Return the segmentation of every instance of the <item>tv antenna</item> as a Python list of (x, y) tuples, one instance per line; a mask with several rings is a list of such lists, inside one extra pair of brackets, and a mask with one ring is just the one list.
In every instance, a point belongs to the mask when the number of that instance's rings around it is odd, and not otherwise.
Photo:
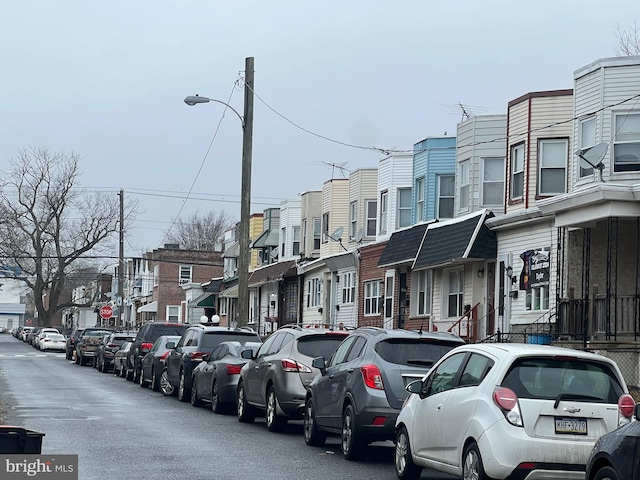
[(604, 142), (587, 148), (575, 150), (575, 153), (579, 158), (585, 162), (591, 167), (599, 172), (599, 178), (601, 182), (604, 182), (603, 177), (603, 171), (605, 167), (604, 163), (602, 161), (607, 151), (609, 144)]
[(329, 239), (334, 242), (339, 242), (340, 246), (347, 252), (347, 248), (342, 244), (342, 239), (341, 237), (344, 231), (344, 227), (340, 226), (330, 235), (326, 234)]

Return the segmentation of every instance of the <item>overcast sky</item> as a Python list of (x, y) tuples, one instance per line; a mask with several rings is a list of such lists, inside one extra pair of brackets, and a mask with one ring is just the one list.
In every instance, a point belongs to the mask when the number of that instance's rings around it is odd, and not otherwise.
[[(141, 213), (126, 237), (126, 255), (135, 255), (160, 246), (173, 218), (197, 211), (224, 210), (239, 220), (242, 132), (239, 119), (227, 111), (208, 156), (207, 152), (225, 107), (215, 103), (186, 107), (183, 98), (196, 93), (227, 102), (242, 114), (243, 92), (233, 87), (249, 56), (255, 57), (255, 92), (273, 109), (304, 128), (344, 143), (409, 151), (415, 143), (429, 136), (454, 135), (462, 112), (454, 106), (461, 103), (474, 114), (503, 114), (509, 101), (531, 91), (573, 88), (573, 71), (597, 59), (614, 55), (616, 25), (627, 26), (640, 16), (639, 0), (578, 1), (448, 0), (351, 0), (347, 1), (259, 0), (230, 1), (146, 0), (114, 1), (60, 0), (15, 0), (3, 2), (0, 24), (2, 43), (0, 50), (0, 170), (4, 170), (20, 149), (38, 146), (66, 152), (73, 151), (81, 156), (82, 186), (115, 193), (122, 187), (126, 197), (139, 200)], [(376, 167), (381, 153), (347, 147), (307, 134), (281, 119), (256, 97), (255, 101), (252, 191), (252, 214), (309, 190), (320, 190), (325, 180), (342, 177), (359, 168)], [(189, 190), (194, 199), (184, 202)]]

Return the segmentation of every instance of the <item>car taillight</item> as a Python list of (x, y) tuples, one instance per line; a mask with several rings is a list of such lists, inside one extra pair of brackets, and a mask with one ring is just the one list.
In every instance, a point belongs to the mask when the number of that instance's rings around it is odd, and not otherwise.
[(299, 362), (289, 359), (284, 359), (280, 361), (285, 372), (313, 373), (313, 371), (307, 366)]
[(370, 388), (375, 389), (384, 390), (384, 387), (381, 374), (377, 366), (373, 365), (367, 365), (360, 368), (363, 378), (365, 385)]
[(202, 361), (202, 357), (208, 353), (206, 352), (193, 352), (189, 353), (189, 356), (192, 361)]
[(495, 388), (493, 395), (493, 399), (496, 404), (502, 411), (507, 421), (513, 425), (522, 427), (523, 425), (522, 418), (519, 407), (517, 396), (511, 389), (499, 386)]
[(241, 374), (240, 373), (242, 367), (241, 365), (225, 364), (226, 372), (229, 375)]
[(619, 397), (618, 403), (618, 407), (620, 414), (624, 418), (623, 423), (628, 423), (634, 415), (635, 407), (635, 401), (630, 394), (624, 394)]
[(148, 353), (151, 349), (153, 347), (153, 343), (149, 342), (143, 342), (145, 343), (141, 343), (140, 348), (141, 352), (144, 353)]

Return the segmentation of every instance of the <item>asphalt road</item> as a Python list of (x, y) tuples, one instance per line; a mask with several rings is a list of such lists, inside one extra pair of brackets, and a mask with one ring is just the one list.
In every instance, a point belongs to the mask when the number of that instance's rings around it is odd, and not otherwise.
[[(351, 479), (396, 479), (393, 464), (393, 448), (389, 445), (372, 445), (363, 461), (349, 462), (342, 458), (337, 438), (329, 438), (324, 448), (307, 447), (302, 439), (302, 422), (291, 422), (283, 434), (268, 433), (262, 418), (253, 424), (240, 424), (233, 415), (216, 415), (207, 408), (194, 408), (188, 403), (181, 403), (174, 397), (167, 397), (110, 374), (103, 374), (90, 367), (82, 367), (64, 359), (64, 353), (41, 352), (9, 335), (0, 335), (0, 400), (5, 406), (5, 424), (21, 426), (45, 434), (42, 444), (42, 454), (77, 454), (79, 458), (79, 480), (114, 478), (121, 480), (167, 479), (261, 479), (325, 480), (330, 478)], [(422, 479), (450, 480), (454, 477), (423, 471)]]

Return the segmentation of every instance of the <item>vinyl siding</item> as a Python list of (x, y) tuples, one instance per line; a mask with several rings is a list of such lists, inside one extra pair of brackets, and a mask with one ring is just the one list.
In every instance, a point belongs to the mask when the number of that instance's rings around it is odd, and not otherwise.
[[(306, 236), (306, 243), (301, 245), (301, 254), (304, 254), (303, 257), (310, 258), (314, 256), (313, 243), (313, 218), (322, 218), (322, 191), (309, 191), (301, 194), (301, 219), (300, 223), (301, 227), (301, 243)], [(306, 232), (302, 232), (303, 222), (305, 218), (307, 221)]]
[[(357, 215), (356, 236), (360, 229), (365, 229), (366, 218), (366, 200), (376, 200), (378, 193), (378, 169), (359, 169), (351, 174), (349, 178), (349, 191), (347, 219), (347, 226), (350, 221), (350, 204), (355, 201), (357, 202)], [(348, 243), (352, 246), (356, 246), (355, 238), (351, 238), (348, 227), (342, 239), (346, 248)]]
[[(293, 230), (296, 226), (301, 227), (301, 204), (300, 200), (286, 200), (281, 203), (280, 214), (280, 236), (282, 232), (282, 228), (286, 228), (285, 249), (285, 255), (279, 257), (279, 261), (295, 258), (299, 258), (299, 254), (294, 257), (293, 252)], [(281, 237), (278, 244), (282, 244), (283, 239)], [(300, 232), (300, 241), (302, 241), (302, 232)]]
[(396, 197), (398, 188), (412, 188), (413, 155), (406, 155), (392, 155), (381, 160), (378, 166), (378, 174), (376, 198), (378, 204), (377, 219), (380, 220), (380, 196), (383, 191), (388, 191), (388, 205), (387, 224), (384, 233), (380, 233), (380, 226), (378, 224), (376, 241), (389, 239), (395, 229), (397, 212), (397, 199)]
[[(329, 221), (328, 230), (329, 234), (333, 233), (338, 227), (343, 227), (342, 244), (346, 246), (348, 242), (349, 202), (349, 179), (333, 179), (326, 182), (323, 187), (322, 196), (322, 213), (329, 212)], [(329, 240), (326, 242), (321, 242), (320, 255), (322, 257), (333, 255), (344, 251), (339, 242)]]

